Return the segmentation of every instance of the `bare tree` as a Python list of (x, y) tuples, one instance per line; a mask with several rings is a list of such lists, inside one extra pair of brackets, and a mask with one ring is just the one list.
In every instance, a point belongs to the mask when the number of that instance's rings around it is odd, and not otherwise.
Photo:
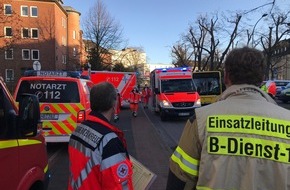
[[(187, 44), (191, 47), (190, 50), (184, 47), (189, 47), (186, 45), (173, 47), (172, 53), (178, 58), (179, 62), (181, 62), (181, 56), (180, 52), (184, 52), (191, 57), (195, 57), (192, 61), (197, 67), (198, 70), (217, 70), (220, 68), (225, 56), (234, 42), (234, 40), (237, 36), (238, 27), (241, 19), (241, 15), (237, 14), (230, 19), (227, 18), (219, 23), (218, 15), (217, 13), (209, 20), (207, 15), (201, 16), (196, 20), (197, 28), (191, 25), (186, 35), (183, 36), (183, 43)], [(228, 39), (225, 43), (221, 44), (220, 39), (222, 38), (221, 34), (226, 35)], [(178, 52), (176, 48), (176, 47), (179, 47)], [(219, 25), (223, 24), (223, 27), (219, 26)], [(220, 51), (222, 55), (218, 55)], [(227, 31), (226, 28), (230, 28)], [(222, 52), (220, 49), (224, 49)], [(188, 59), (187, 62), (191, 62)], [(227, 27), (224, 26), (227, 25)]]
[(122, 36), (122, 30), (119, 24), (115, 20), (115, 19), (111, 17), (105, 6), (101, 0), (98, 0), (95, 5), (90, 9), (86, 18), (84, 21), (84, 38), (94, 43), (96, 45), (90, 49), (89, 55), (89, 59), (92, 69), (99, 69), (100, 65), (107, 64), (111, 64), (109, 59), (107, 61), (108, 56), (103, 55), (107, 54), (109, 49), (116, 49), (124, 42)]
[(172, 63), (175, 67), (178, 67), (191, 66), (195, 67), (195, 65), (192, 60), (192, 55), (193, 57), (194, 53), (193, 51), (190, 51), (190, 47), (188, 47), (188, 45), (184, 43), (178, 43), (172, 47), (171, 54), (172, 58), (174, 59)]
[(7, 26), (9, 26), (13, 21), (13, 28), (11, 28), (11, 35), (13, 36), (7, 37), (6, 38), (4, 33), (0, 32), (0, 50), (6, 50), (12, 48), (15, 44), (21, 40), (21, 22), (20, 15), (19, 15), (14, 11), (12, 9), (10, 14), (5, 14), (6, 11), (10, 12), (9, 11), (11, 10), (5, 10), (4, 5), (5, 4), (10, 2), (5, 0), (0, 3), (0, 25)]

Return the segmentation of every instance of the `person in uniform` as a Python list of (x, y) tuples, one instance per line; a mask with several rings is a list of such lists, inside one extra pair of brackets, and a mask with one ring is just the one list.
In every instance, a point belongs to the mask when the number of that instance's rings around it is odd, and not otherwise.
[(123, 189), (133, 190), (132, 176), (133, 172), (132, 166), (127, 149), (126, 141), (123, 132), (114, 126), (109, 122), (114, 113), (114, 108), (116, 104), (117, 93), (114, 86), (108, 82), (103, 82), (93, 86), (90, 92), (91, 110), (92, 110), (84, 122), (77, 126), (69, 141), (68, 154), (69, 152), (69, 172), (70, 172), (68, 188), (70, 190), (89, 190), (93, 189), (112, 190), (125, 190)]
[(218, 102), (196, 109), (193, 117), (188, 120), (182, 133), (179, 143), (171, 157), (169, 163), (170, 170), (169, 171), (166, 190), (187, 190), (191, 189), (204, 190), (222, 189), (227, 190), (233, 189), (240, 190), (254, 190), (261, 189), (265, 190), (282, 189), (289, 189), (290, 185), (290, 111), (277, 105), (273, 99), (259, 87), (264, 78), (265, 60), (262, 52), (252, 48), (244, 47), (231, 50), (225, 61), (224, 80), (226, 88)]
[(117, 88), (116, 89), (117, 97), (115, 106), (114, 111), (114, 122), (117, 122), (119, 119), (119, 115), (121, 111), (121, 97), (119, 92)]
[(148, 105), (149, 99), (151, 95), (151, 90), (147, 85), (146, 83), (144, 87), (142, 90), (143, 104), (144, 108), (148, 108)]
[(141, 96), (140, 92), (138, 91), (137, 87), (134, 87), (132, 91), (131, 90), (129, 99), (130, 105), (130, 109), (132, 113), (132, 114), (135, 118), (137, 116), (138, 106)]

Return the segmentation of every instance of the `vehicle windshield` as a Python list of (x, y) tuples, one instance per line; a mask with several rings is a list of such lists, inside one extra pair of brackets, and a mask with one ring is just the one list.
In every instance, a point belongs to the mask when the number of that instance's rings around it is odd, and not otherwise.
[(168, 80), (162, 80), (161, 83), (161, 92), (165, 93), (172, 92), (196, 92), (196, 88), (194, 84), (192, 79), (172, 79)]
[(17, 93), (16, 101), (19, 102), (20, 96), (23, 93), (35, 94), (38, 98), (40, 103), (75, 103), (80, 102), (80, 98), (78, 90), (78, 87), (76, 82), (66, 81), (52, 81), (30, 80), (26, 80), (21, 82), (19, 89)]
[(200, 78), (194, 79), (194, 82), (197, 87), (199, 90), (199, 94), (202, 95), (219, 95), (221, 92), (221, 85), (220, 87), (219, 79), (217, 78), (211, 77), (213, 78)]

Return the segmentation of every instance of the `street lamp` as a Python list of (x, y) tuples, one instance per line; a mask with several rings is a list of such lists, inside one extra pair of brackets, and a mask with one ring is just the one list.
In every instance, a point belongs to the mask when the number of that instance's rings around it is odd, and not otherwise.
[(256, 27), (260, 20), (268, 15), (268, 13), (267, 15), (266, 13), (262, 15), (261, 18), (258, 19), (254, 26), (251, 34), (249, 38), (249, 41), (252, 37), (252, 47), (254, 47), (254, 32)]

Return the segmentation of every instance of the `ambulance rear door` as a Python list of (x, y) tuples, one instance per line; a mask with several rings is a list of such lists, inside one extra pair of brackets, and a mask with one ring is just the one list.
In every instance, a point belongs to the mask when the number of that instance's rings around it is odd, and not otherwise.
[(18, 102), (20, 94), (25, 93), (35, 94), (39, 98), (41, 115), (41, 120), (43, 123), (43, 132), (47, 143), (48, 142), (68, 142), (70, 135), (76, 127), (78, 120), (79, 114), (82, 114), (84, 116), (85, 105), (81, 104), (81, 98), (83, 98), (80, 93), (80, 88), (82, 88), (76, 78), (64, 77), (24, 77), (20, 79), (20, 80), (16, 88), (15, 95), (17, 103)]

